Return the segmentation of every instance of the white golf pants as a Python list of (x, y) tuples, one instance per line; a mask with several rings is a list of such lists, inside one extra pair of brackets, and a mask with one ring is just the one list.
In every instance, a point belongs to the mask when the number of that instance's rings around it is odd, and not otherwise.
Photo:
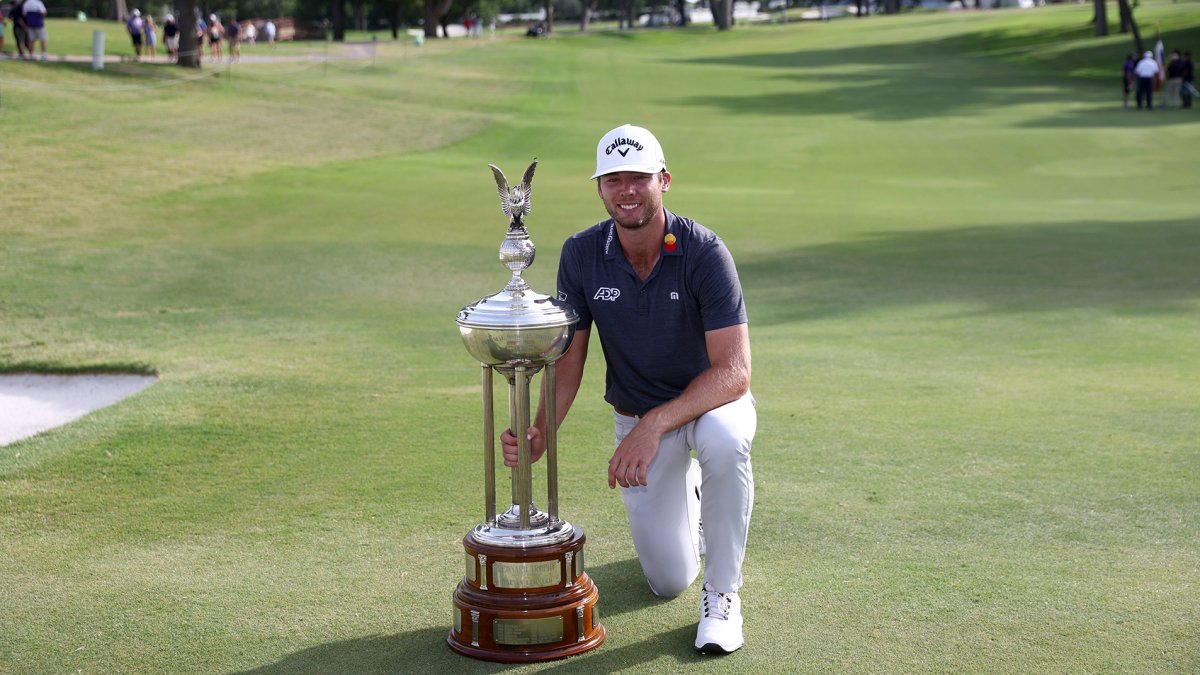
[[(706, 552), (705, 582), (713, 591), (736, 592), (742, 584), (741, 568), (744, 558), (754, 493), (750, 454), (757, 423), (754, 399), (748, 392), (744, 397), (717, 408), (678, 429), (662, 436), (659, 449), (650, 465), (645, 486), (621, 489), (635, 548), (649, 586), (656, 595), (673, 598), (692, 584), (700, 570), (698, 527), (702, 518)], [(614, 412), (615, 433), (617, 446), (640, 420)]]

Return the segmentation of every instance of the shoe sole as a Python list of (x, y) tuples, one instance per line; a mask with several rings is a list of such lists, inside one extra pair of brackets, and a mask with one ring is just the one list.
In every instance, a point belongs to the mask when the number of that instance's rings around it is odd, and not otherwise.
[(701, 647), (697, 647), (696, 652), (704, 654), (729, 654), (738, 649), (740, 649), (740, 645), (732, 650), (727, 650), (721, 646), (715, 643), (708, 643)]

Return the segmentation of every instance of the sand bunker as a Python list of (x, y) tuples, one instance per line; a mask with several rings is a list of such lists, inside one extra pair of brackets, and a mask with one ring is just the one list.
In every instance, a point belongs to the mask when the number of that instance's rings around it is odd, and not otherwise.
[(123, 374), (57, 375), (18, 374), (14, 375), (0, 375), (0, 447), (75, 420), (94, 410), (111, 405), (130, 395), (140, 391), (156, 381), (156, 376)]

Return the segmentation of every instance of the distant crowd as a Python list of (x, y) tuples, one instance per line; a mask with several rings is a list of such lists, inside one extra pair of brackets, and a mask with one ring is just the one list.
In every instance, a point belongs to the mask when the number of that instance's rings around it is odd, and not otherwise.
[[(206, 43), (211, 60), (218, 61), (223, 57), (223, 43), (227, 43), (229, 60), (236, 61), (240, 58), (240, 44), (244, 41), (254, 46), (259, 36), (259, 27), (251, 22), (242, 23), (233, 18), (224, 23), (217, 14), (210, 14), (207, 21), (198, 10), (195, 16), (196, 44), (199, 55), (203, 56)], [(126, 24), (137, 58), (141, 58), (143, 54), (151, 58), (156, 57), (157, 29), (153, 17), (148, 15), (143, 19), (139, 10), (134, 9)], [(170, 62), (176, 62), (179, 57), (180, 29), (173, 14), (165, 14), (163, 22), (162, 33)], [(273, 21), (267, 20), (261, 25), (263, 37), (271, 48), (275, 48), (277, 28)]]
[[(6, 10), (0, 3), (0, 58), (6, 58), (5, 45), (6, 26), (11, 24), (12, 38), (16, 47), (16, 59), (35, 60), (35, 46), (40, 46), (40, 60), (46, 61), (48, 36), (45, 22), (47, 11), (43, 0), (11, 0)], [(202, 57), (207, 44), (211, 61), (223, 59), (223, 42), (228, 44), (228, 58), (233, 61), (240, 59), (240, 45), (242, 41), (255, 44), (260, 34), (260, 26), (251, 22), (239, 23), (234, 17), (223, 23), (217, 14), (210, 14), (207, 21), (196, 11), (196, 33), (198, 54)], [(138, 61), (144, 56), (151, 59), (157, 58), (160, 33), (169, 61), (174, 62), (179, 59), (180, 28), (173, 14), (165, 14), (161, 28), (151, 14), (144, 15), (135, 7), (125, 23)], [(275, 47), (277, 28), (272, 20), (261, 23), (261, 34), (271, 48)]]
[(1127, 54), (1123, 67), (1122, 79), (1123, 87), (1123, 107), (1130, 108), (1130, 94), (1134, 91), (1137, 109), (1153, 110), (1156, 94), (1161, 108), (1191, 108), (1194, 97), (1200, 94), (1194, 85), (1194, 65), (1190, 51), (1173, 50), (1165, 64), (1161, 40), (1154, 51), (1146, 51), (1139, 61), (1132, 52)]

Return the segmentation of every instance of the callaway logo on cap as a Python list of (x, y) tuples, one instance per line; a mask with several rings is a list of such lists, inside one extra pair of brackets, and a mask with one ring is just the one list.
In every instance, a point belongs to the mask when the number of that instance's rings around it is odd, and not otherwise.
[(644, 128), (626, 124), (610, 131), (601, 139), (597, 147), (597, 158), (596, 173), (590, 178), (594, 179), (607, 174), (626, 171), (644, 173), (657, 173), (663, 171), (666, 167), (664, 155), (660, 144), (651, 132)]

